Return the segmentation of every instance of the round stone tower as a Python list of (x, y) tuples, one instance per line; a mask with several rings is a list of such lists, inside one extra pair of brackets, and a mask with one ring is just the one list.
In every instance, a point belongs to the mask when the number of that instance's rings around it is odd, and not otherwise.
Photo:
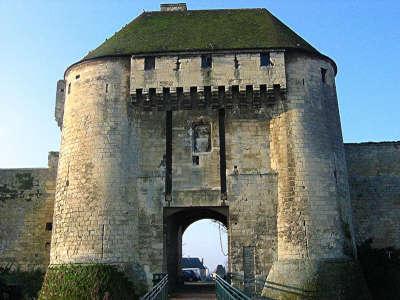
[[(50, 266), (44, 286), (51, 286), (52, 272), (64, 273), (66, 264), (78, 269), (101, 265), (116, 269), (133, 284), (136, 294), (142, 294), (151, 281), (152, 274), (166, 272), (174, 279), (179, 250), (171, 250), (171, 240), (180, 240), (182, 236), (168, 237), (169, 232), (183, 232), (173, 217), (176, 211), (181, 217), (190, 208), (190, 220), (218, 216), (229, 228), (229, 263), (231, 271), (244, 269), (268, 277), (263, 294), (276, 299), (367, 299), (368, 295), (356, 259), (347, 175), (335, 83), (336, 65), (264, 9), (188, 11), (185, 5), (161, 5), (161, 12), (145, 12), (80, 61), (68, 68), (63, 79), (57, 85), (56, 119), (62, 130), (62, 135), (55, 204)], [(245, 266), (243, 250), (254, 254), (255, 263)]]

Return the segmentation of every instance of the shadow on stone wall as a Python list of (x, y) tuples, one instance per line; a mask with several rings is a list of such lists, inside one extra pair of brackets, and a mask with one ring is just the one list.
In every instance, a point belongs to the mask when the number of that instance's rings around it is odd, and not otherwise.
[(21, 271), (17, 269), (13, 268), (13, 265), (8, 265), (10, 266), (0, 267), (0, 299), (3, 300), (36, 299), (38, 298), (38, 294), (42, 285), (44, 277), (44, 273), (40, 270), (32, 271)]
[(400, 249), (389, 248), (377, 249), (372, 248), (372, 239), (368, 239), (362, 244), (358, 246), (358, 252), (359, 260), (363, 270), (368, 286), (373, 297), (373, 299), (385, 299), (389, 300), (394, 299), (400, 299)]

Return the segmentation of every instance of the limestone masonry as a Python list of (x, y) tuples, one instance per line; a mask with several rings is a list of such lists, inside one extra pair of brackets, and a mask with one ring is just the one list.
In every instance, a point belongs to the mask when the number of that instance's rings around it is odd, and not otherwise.
[[(335, 83), (336, 65), (264, 9), (190, 11), (183, 5), (161, 5), (161, 12), (145, 12), (80, 61), (69, 67), (57, 85), (55, 117), (62, 133), (60, 153), (49, 153), (49, 169), (30, 169), (0, 170), (0, 265), (11, 265), (26, 270), (66, 264), (107, 264), (116, 266), (125, 272), (137, 287), (151, 287), (153, 273), (168, 273), (171, 287), (179, 282), (183, 232), (192, 223), (205, 217), (221, 221), (228, 229), (229, 251), (228, 269), (233, 273), (254, 273), (255, 277), (266, 281), (262, 294), (275, 299), (369, 299), (369, 293), (356, 258), (356, 247), (371, 238), (375, 248), (400, 247), (400, 142), (343, 144)], [(254, 255), (253, 265), (243, 261), (249, 254)]]

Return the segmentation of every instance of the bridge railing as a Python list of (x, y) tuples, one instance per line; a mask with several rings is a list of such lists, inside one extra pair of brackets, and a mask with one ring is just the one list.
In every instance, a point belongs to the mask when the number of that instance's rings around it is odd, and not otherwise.
[(163, 278), (146, 294), (142, 297), (141, 296), (140, 300), (167, 300), (168, 298), (168, 274), (164, 274)]
[(218, 300), (251, 300), (251, 298), (247, 296), (241, 291), (240, 290), (235, 288), (223, 279), (220, 276), (216, 275), (216, 295)]
[[(253, 282), (250, 282), (250, 293), (251, 294), (247, 296), (253, 296), (260, 297), (266, 283), (266, 276), (262, 275), (258, 275), (253, 278)], [(228, 278), (228, 282), (229, 282), (234, 286), (239, 289), (244, 291), (247, 295), (246, 291), (244, 275), (241, 273), (233, 273), (233, 272), (227, 274)]]

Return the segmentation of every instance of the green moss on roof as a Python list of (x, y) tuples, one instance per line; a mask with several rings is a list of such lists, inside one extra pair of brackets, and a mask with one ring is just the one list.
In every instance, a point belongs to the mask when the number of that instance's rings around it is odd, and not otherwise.
[(180, 52), (206, 50), (222, 50), (272, 48), (295, 48), (318, 54), (319, 52), (265, 9), (236, 9), (234, 10), (208, 10), (165, 12), (145, 12), (138, 17), (97, 48), (89, 53), (84, 59), (115, 55), (125, 55), (166, 52)]

